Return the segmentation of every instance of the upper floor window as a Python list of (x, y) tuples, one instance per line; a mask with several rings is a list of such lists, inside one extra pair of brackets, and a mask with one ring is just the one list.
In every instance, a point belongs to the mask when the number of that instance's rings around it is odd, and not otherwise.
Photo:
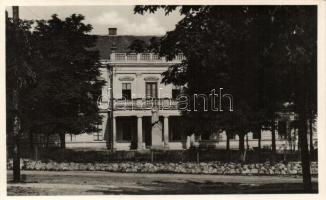
[(157, 98), (157, 82), (146, 82), (146, 98)]
[(126, 99), (131, 99), (131, 83), (122, 83), (122, 97)]
[(173, 85), (172, 90), (172, 99), (176, 99), (178, 96), (179, 94), (180, 96), (181, 90), (180, 86), (177, 86)]

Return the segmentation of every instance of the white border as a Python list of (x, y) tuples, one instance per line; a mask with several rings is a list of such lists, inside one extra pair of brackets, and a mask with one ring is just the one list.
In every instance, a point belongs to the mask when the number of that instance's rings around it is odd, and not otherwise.
[[(211, 199), (221, 198), (224, 199), (235, 199), (239, 200), (243, 199), (262, 200), (286, 199), (287, 200), (326, 199), (325, 191), (326, 189), (325, 178), (326, 172), (325, 168), (326, 158), (326, 137), (325, 133), (326, 127), (326, 118), (325, 114), (326, 108), (325, 104), (326, 90), (326, 61), (325, 49), (326, 41), (325, 35), (326, 27), (326, 1), (322, 0), (246, 0), (230, 0), (226, 1), (210, 0), (197, 1), (191, 0), (186, 1), (166, 0), (153, 0), (149, 1), (141, 0), (134, 0), (132, 1), (122, 0), (117, 1), (109, 0), (24, 0), (1, 0), (0, 20), (1, 34), (0, 43), (2, 51), (0, 51), (0, 70), (1, 80), (0, 88), (1, 94), (0, 103), (0, 138), (0, 146), (1, 150), (0, 157), (0, 199), (53, 199), (57, 200), (62, 199), (77, 199), (81, 200), (98, 199), (145, 199), (162, 199), (166, 197), (173, 199), (185, 198), (189, 200), (200, 198)], [(137, 195), (133, 196), (129, 195), (110, 195), (74, 196), (36, 196), (28, 197), (24, 196), (6, 197), (6, 153), (5, 115), (6, 111), (5, 106), (5, 36), (5, 25), (4, 21), (5, 17), (5, 7), (14, 5), (25, 6), (48, 6), (71, 5), (81, 6), (104, 5), (134, 5), (136, 4), (168, 4), (172, 5), (197, 4), (232, 5), (244, 4), (251, 5), (261, 4), (266, 5), (318, 5), (318, 120), (317, 124), (319, 153), (319, 194), (281, 194), (247, 195)]]

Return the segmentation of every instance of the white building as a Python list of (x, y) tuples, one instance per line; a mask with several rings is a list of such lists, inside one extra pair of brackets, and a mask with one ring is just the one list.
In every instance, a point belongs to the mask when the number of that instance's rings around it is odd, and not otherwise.
[[(162, 136), (158, 138), (158, 142), (162, 144), (162, 149), (187, 149), (192, 145), (217, 148), (226, 148), (226, 136), (224, 132), (218, 134), (214, 132), (208, 136), (196, 137), (187, 135), (178, 124), (181, 114), (177, 107), (176, 97), (181, 90), (177, 86), (161, 84), (162, 76), (162, 72), (166, 71), (170, 65), (182, 62), (183, 56), (179, 54), (173, 61), (167, 61), (156, 54), (150, 53), (129, 53), (128, 47), (134, 39), (138, 39), (148, 42), (152, 36), (124, 36), (116, 35), (116, 30), (110, 29), (111, 34), (107, 36), (98, 36), (98, 47), (100, 53), (102, 66), (101, 71), (101, 78), (105, 80), (107, 84), (102, 88), (101, 111), (103, 118), (103, 123), (98, 127), (102, 130), (92, 134), (72, 135), (66, 135), (66, 144), (67, 148), (82, 148), (101, 149), (112, 148), (116, 150), (143, 150), (150, 149), (152, 144), (152, 125), (151, 118), (153, 105), (157, 109), (162, 128)], [(290, 113), (277, 122), (278, 128), (276, 139), (277, 148), (297, 149), (297, 132), (291, 125), (295, 119), (295, 115)], [(262, 131), (261, 138), (261, 148), (271, 148), (271, 131)], [(258, 135), (249, 132), (247, 139), (249, 148), (254, 148), (258, 146)], [(230, 148), (236, 149), (239, 147), (237, 134), (230, 141)], [(114, 103), (113, 118), (110, 118), (110, 105), (111, 99)], [(314, 134), (314, 141), (317, 140), (316, 134)], [(113, 99), (110, 98), (113, 93)], [(161, 105), (158, 109), (157, 105)]]

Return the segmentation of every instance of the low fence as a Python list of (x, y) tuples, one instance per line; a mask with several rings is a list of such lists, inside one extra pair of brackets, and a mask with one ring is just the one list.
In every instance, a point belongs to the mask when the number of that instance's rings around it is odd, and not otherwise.
[[(155, 150), (133, 151), (121, 151), (111, 152), (108, 150), (91, 151), (89, 150), (85, 151), (81, 150), (63, 149), (52, 147), (45, 148), (41, 147), (37, 147), (37, 145), (33, 148), (27, 145), (21, 144), (21, 158), (29, 158), (35, 160), (50, 160), (58, 162), (76, 162), (80, 163), (109, 162), (122, 162), (126, 161), (139, 162), (197, 162), (220, 161), (224, 161), (226, 162), (231, 161), (235, 162), (242, 161), (243, 155), (239, 150), (235, 150), (207, 149), (170, 150)], [(269, 150), (260, 149), (262, 150), (248, 150), (245, 154), (245, 161), (249, 163), (253, 163), (271, 161), (272, 157), (272, 152)], [(300, 161), (300, 151), (285, 151), (283, 152), (278, 152), (275, 156), (274, 161)], [(317, 149), (310, 158), (314, 161), (318, 160), (317, 153)], [(7, 149), (7, 158), (12, 158), (10, 149)]]

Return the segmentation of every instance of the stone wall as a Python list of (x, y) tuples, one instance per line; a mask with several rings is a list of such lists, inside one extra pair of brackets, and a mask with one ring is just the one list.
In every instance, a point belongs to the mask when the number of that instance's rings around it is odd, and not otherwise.
[[(59, 163), (51, 161), (47, 162), (35, 161), (27, 159), (22, 159), (21, 164), (21, 169), (26, 170), (62, 171), (102, 171), (115, 172), (138, 173), (174, 173), (197, 174), (218, 174), (231, 175), (235, 174), (250, 175), (301, 175), (302, 173), (301, 162), (295, 162), (284, 163), (280, 162), (272, 165), (268, 162), (264, 163), (256, 163), (250, 164), (215, 162), (206, 162), (196, 163), (192, 162), (178, 163), (160, 163), (138, 162), (103, 163), (76, 163), (72, 162), (68, 163)], [(311, 162), (311, 172), (314, 176), (318, 174), (318, 162)], [(7, 168), (8, 170), (12, 169), (12, 160), (7, 161)]]

